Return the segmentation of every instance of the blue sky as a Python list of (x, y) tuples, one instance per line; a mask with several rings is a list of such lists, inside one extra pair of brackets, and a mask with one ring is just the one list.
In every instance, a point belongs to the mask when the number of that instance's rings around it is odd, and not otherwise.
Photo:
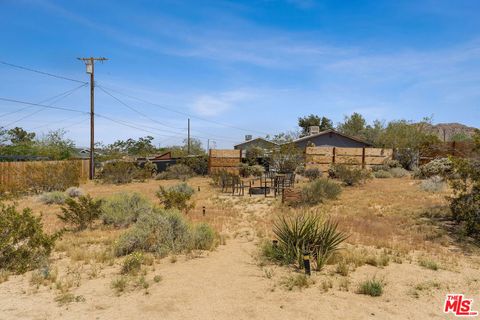
[[(84, 65), (75, 58), (83, 56), (106, 56), (109, 62), (96, 65), (96, 79), (107, 91), (142, 114), (136, 113), (96, 88), (96, 111), (117, 121), (97, 118), (96, 132), (97, 140), (109, 143), (117, 139), (154, 135), (157, 144), (166, 145), (178, 143), (185, 137), (188, 115), (192, 116), (192, 132), (206, 144), (207, 137), (215, 140), (216, 146), (229, 148), (249, 133), (255, 136), (295, 129), (298, 117), (312, 113), (329, 117), (336, 123), (352, 112), (361, 112), (369, 121), (398, 119), (417, 120), (432, 115), (434, 122), (459, 122), (480, 128), (480, 2), (475, 0), (353, 1), (273, 0), (241, 1), (109, 1), (0, 0), (0, 60), (73, 78), (88, 81)], [(0, 97), (37, 103), (78, 86), (79, 84), (0, 65)], [(63, 127), (80, 146), (89, 142), (88, 115), (56, 110), (43, 110), (32, 107), (1, 117), (0, 125), (19, 126), (40, 132)], [(89, 90), (84, 86), (53, 105), (89, 111)], [(26, 107), (18, 104), (0, 101), (0, 115)], [(131, 97), (153, 102), (149, 104)], [(151, 132), (142, 131), (131, 126), (142, 128)]]

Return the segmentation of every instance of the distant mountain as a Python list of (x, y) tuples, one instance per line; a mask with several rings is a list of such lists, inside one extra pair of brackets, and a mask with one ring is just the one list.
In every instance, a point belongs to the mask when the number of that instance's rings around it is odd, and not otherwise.
[(476, 128), (467, 126), (459, 123), (440, 123), (431, 126), (432, 133), (437, 135), (441, 141), (452, 141), (452, 138), (456, 137), (457, 139), (462, 136), (471, 137), (474, 133)]

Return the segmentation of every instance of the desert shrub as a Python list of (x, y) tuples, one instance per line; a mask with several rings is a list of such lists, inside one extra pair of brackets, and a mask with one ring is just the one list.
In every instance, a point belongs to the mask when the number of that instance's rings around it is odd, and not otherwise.
[(150, 161), (146, 161), (146, 162), (141, 164), (137, 166), (135, 166), (136, 170), (134, 171), (135, 173), (133, 178), (136, 180), (143, 181), (144, 181), (153, 177), (156, 173), (157, 168), (155, 164)]
[(174, 164), (176, 165), (169, 166), (165, 171), (158, 174), (157, 173), (156, 179), (159, 180), (166, 180), (177, 179), (186, 180), (191, 177), (194, 176), (194, 173), (190, 167), (184, 164)]
[(15, 206), (7, 206), (0, 203), (0, 269), (4, 269), (16, 273), (20, 273), (37, 268), (41, 262), (48, 258), (54, 247), (55, 241), (60, 235), (60, 233), (50, 235), (44, 234), (41, 218), (33, 215), (31, 209), (27, 208), (20, 212), (17, 211)]
[(322, 202), (326, 199), (333, 199), (337, 198), (342, 191), (340, 185), (336, 183), (325, 178), (321, 178), (311, 182), (303, 187), (301, 191), (301, 196), (299, 204), (310, 205), (315, 205)]
[(428, 259), (423, 258), (418, 261), (418, 264), (423, 267), (431, 270), (436, 271), (439, 269), (438, 263), (436, 261)]
[(185, 165), (189, 167), (193, 173), (200, 175), (206, 175), (208, 172), (208, 155), (198, 155), (200, 156), (185, 157), (179, 160), (178, 163), (181, 164)]
[(454, 220), (461, 225), (464, 234), (473, 237), (477, 239), (480, 238), (480, 160), (456, 158), (451, 158), (453, 166), (454, 174), (451, 174), (448, 178), (451, 186), (454, 192), (454, 196), (451, 198), (450, 207), (452, 214)]
[(99, 174), (99, 178), (105, 183), (120, 184), (131, 183), (137, 174), (137, 168), (133, 162), (119, 161), (111, 161), (103, 164), (103, 167)]
[(298, 275), (294, 275), (286, 277), (280, 282), (280, 284), (290, 291), (294, 289), (294, 288), (298, 288), (300, 290), (304, 288), (308, 288), (313, 282), (314, 281), (306, 276), (307, 275), (301, 274), (296, 274)]
[(140, 252), (133, 252), (126, 257), (122, 263), (121, 274), (136, 274), (140, 271), (144, 258), (143, 254)]
[(365, 170), (351, 166), (349, 166), (342, 164), (333, 164), (329, 169), (329, 175), (330, 177), (339, 179), (346, 184), (344, 185), (351, 186), (356, 185), (360, 183), (364, 183), (371, 175)]
[(69, 187), (65, 192), (66, 195), (70, 197), (75, 198), (84, 195), (85, 193), (83, 189), (76, 187)]
[(358, 288), (357, 293), (362, 294), (369, 295), (373, 297), (381, 296), (383, 292), (383, 288), (384, 284), (380, 281), (375, 279), (366, 280), (360, 283)]
[(211, 227), (211, 226), (205, 223), (200, 223), (192, 226), (192, 245), (194, 249), (205, 250), (209, 250), (214, 249), (216, 236), (215, 231)]
[(389, 172), (394, 178), (400, 178), (408, 175), (408, 171), (402, 168), (395, 167), (390, 169)]
[(298, 165), (295, 170), (295, 173), (300, 175), (304, 175), (304, 173), (306, 169), (304, 165)]
[(54, 191), (52, 192), (43, 193), (39, 199), (42, 203), (50, 205), (51, 204), (64, 204), (67, 197), (63, 192), (59, 191)]
[(453, 169), (453, 165), (452, 161), (448, 158), (438, 158), (440, 159), (435, 159), (426, 164), (419, 167), (415, 172), (414, 177), (416, 178), (423, 179), (428, 178), (433, 176), (437, 176), (446, 177), (452, 173)]
[(253, 176), (257, 177), (262, 176), (265, 170), (263, 166), (259, 165), (250, 165), (246, 163), (242, 163), (240, 166), (239, 171), (241, 176), (246, 177)]
[(378, 171), (373, 172), (373, 176), (376, 178), (381, 178), (379, 179), (388, 178), (392, 178), (391, 172), (383, 170), (380, 170)]
[(140, 216), (136, 224), (122, 235), (116, 243), (114, 250), (117, 256), (125, 255), (137, 251), (151, 252), (161, 257), (167, 256), (170, 252), (179, 253), (194, 249), (203, 249), (205, 248), (212, 249), (214, 245), (210, 246), (209, 237), (210, 230), (204, 226), (190, 226), (182, 215), (175, 211), (161, 210)]
[(433, 176), (425, 180), (423, 180), (420, 185), (420, 187), (423, 191), (430, 192), (441, 192), (445, 187), (445, 183), (443, 178), (439, 176)]
[(159, 190), (156, 194), (160, 201), (166, 209), (173, 209), (183, 210), (187, 211), (193, 207), (193, 204), (189, 203), (189, 201), (194, 193), (194, 189), (189, 186), (185, 183), (181, 183), (174, 186), (165, 188), (161, 185)]
[(309, 169), (305, 169), (303, 174), (302, 175), (307, 178), (311, 181), (318, 179), (322, 176), (322, 172), (317, 168), (307, 168)]
[(87, 227), (91, 227), (95, 219), (99, 218), (101, 213), (101, 209), (102, 201), (93, 199), (88, 195), (86, 196), (81, 196), (76, 200), (72, 198), (67, 198), (65, 202), (66, 206), (62, 207), (62, 214), (57, 215), (59, 219), (63, 221), (68, 224), (74, 225), (78, 230), (83, 230), (87, 228)]
[(276, 262), (279, 260), (286, 264), (296, 263), (299, 268), (303, 268), (303, 254), (306, 252), (312, 256), (313, 264), (317, 270), (321, 270), (331, 257), (333, 253), (340, 249), (340, 245), (347, 237), (345, 234), (337, 230), (337, 223), (322, 219), (319, 215), (301, 213), (293, 216), (282, 215), (274, 222), (273, 231), (278, 242), (277, 247), (273, 251)]
[(116, 227), (124, 227), (136, 222), (140, 215), (149, 213), (152, 209), (152, 205), (147, 198), (138, 193), (119, 193), (106, 198), (102, 203), (101, 212), (101, 217), (104, 224), (113, 225)]
[(289, 173), (294, 172), (299, 165), (303, 165), (303, 156), (302, 151), (298, 148), (292, 143), (287, 143), (282, 145), (278, 148), (273, 149), (271, 156), (271, 164), (274, 169), (278, 172), (283, 173)]

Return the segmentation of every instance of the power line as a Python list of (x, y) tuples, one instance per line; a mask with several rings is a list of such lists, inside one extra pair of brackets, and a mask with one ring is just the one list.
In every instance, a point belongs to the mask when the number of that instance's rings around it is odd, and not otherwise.
[(56, 78), (70, 81), (75, 82), (82, 83), (86, 84), (87, 82), (67, 77), (50, 73), (30, 68), (14, 64), (4, 61), (0, 61), (0, 63), (11, 67), (20, 69), (40, 74)]
[[(50, 100), (54, 100), (51, 104), (55, 103), (59, 101), (72, 93), (77, 90), (81, 88), (86, 86), (88, 84), (83, 84), (79, 86), (61, 93), (48, 98), (44, 99), (37, 103), (42, 104)], [(27, 109), (34, 107), (32, 106), (26, 106), (26, 107), (16, 110), (2, 114), (0, 117), (1, 118), (5, 116), (20, 112)], [(55, 99), (59, 97), (61, 99), (57, 100), (56, 101)]]
[(96, 86), (106, 94), (108, 95), (124, 106), (138, 114), (151, 121), (166, 127), (177, 130), (180, 129), (163, 123), (139, 111), (133, 107), (109, 92), (102, 86), (97, 84)]
[(264, 135), (266, 135), (269, 133), (248, 129), (247, 129), (232, 125), (212, 120), (207, 119), (189, 114), (185, 112), (180, 111), (155, 103), (148, 101), (144, 99), (133, 96), (116, 90), (109, 88), (108, 87), (109, 90), (130, 98), (133, 99), (161, 108), (165, 110), (193, 118), (203, 121), (213, 123), (218, 125), (235, 129), (251, 133), (256, 133)]
[[(80, 86), (67, 91), (63, 93), (59, 94), (47, 99), (42, 100), (40, 103), (42, 103), (53, 99), (53, 101), (48, 105), (51, 106), (55, 103), (67, 97), (72, 94), (77, 90), (81, 88), (86, 86), (86, 84), (84, 84)], [(7, 127), (22, 120), (23, 120), (40, 112), (44, 110), (43, 109), (39, 109), (29, 114), (7, 124), (3, 127)], [(30, 106), (26, 108), (30, 108), (34, 107), (35, 106)], [(21, 108), (24, 109), (26, 109), (25, 108)]]
[(21, 104), (46, 108), (60, 110), (85, 114), (89, 114), (89, 112), (82, 111), (65, 107), (50, 106), (37, 103), (28, 102), (19, 100), (6, 98), (0, 97), (0, 100), (3, 101)]

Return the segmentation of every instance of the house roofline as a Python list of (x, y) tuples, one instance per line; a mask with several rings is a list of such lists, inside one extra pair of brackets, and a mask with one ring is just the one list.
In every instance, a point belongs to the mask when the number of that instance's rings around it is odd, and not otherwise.
[(363, 143), (369, 146), (372, 146), (372, 144), (358, 138), (347, 135), (332, 129), (328, 129), (319, 133), (303, 137), (292, 141), (293, 143), (302, 141), (317, 137), (330, 133), (334, 133), (339, 135), (350, 139), (358, 142)]
[(262, 140), (269, 143), (276, 145), (278, 145), (277, 143), (266, 139), (261, 137), (257, 137), (257, 138), (239, 143), (233, 146), (235, 147), (243, 145), (257, 140)]

